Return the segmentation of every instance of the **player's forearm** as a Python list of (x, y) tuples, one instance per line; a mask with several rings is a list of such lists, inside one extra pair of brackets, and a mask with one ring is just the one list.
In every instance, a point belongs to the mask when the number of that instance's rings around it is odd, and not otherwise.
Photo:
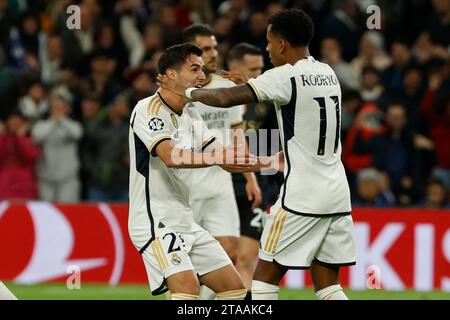
[(169, 156), (161, 157), (162, 161), (170, 168), (204, 168), (216, 165), (219, 163), (217, 157), (217, 151), (198, 153), (200, 152), (192, 152), (192, 151), (174, 148)]
[(242, 85), (229, 88), (207, 89), (196, 89), (191, 92), (191, 96), (193, 101), (199, 101), (207, 105), (212, 106), (218, 107), (225, 108), (231, 107), (237, 105), (250, 103), (255, 102), (254, 96), (250, 88), (246, 85)]

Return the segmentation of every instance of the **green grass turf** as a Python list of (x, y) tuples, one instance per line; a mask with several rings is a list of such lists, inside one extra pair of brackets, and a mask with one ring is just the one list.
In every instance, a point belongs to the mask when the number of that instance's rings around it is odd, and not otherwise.
[[(79, 299), (92, 300), (140, 300), (165, 299), (165, 295), (154, 297), (150, 295), (148, 287), (144, 285), (121, 285), (116, 287), (112, 287), (105, 285), (86, 284), (82, 285), (80, 290), (70, 290), (66, 288), (65, 284), (55, 284), (21, 285), (10, 283), (5, 283), (8, 287), (19, 299), (34, 300), (75, 300)], [(350, 299), (359, 300), (380, 300), (384, 299), (389, 300), (450, 300), (450, 293), (440, 292), (416, 292), (412, 291), (398, 292), (378, 290), (358, 291), (344, 290)], [(316, 299), (312, 289), (303, 289), (299, 290), (287, 289), (280, 289), (280, 299), (285, 300), (307, 300)]]

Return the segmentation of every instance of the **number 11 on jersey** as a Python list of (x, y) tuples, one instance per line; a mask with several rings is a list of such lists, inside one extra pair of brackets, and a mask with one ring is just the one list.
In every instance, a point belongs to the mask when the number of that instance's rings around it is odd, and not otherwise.
[[(319, 142), (317, 154), (321, 156), (325, 155), (325, 146), (327, 126), (327, 119), (326, 104), (325, 97), (317, 97), (313, 100), (317, 101), (320, 109), (320, 121), (319, 138)], [(336, 153), (338, 148), (339, 143), (340, 125), (340, 104), (338, 96), (331, 96), (330, 99), (334, 101), (335, 106), (336, 118), (336, 123), (335, 138), (334, 149), (333, 153)]]

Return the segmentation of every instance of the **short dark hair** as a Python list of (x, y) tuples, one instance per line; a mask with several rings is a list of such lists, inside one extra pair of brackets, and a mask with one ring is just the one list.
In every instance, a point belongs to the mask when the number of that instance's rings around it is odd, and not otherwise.
[(271, 27), (271, 32), (280, 36), (289, 42), (291, 46), (295, 47), (308, 46), (314, 36), (314, 25), (311, 17), (303, 11), (298, 9), (288, 9), (280, 12), (270, 17), (268, 23)]
[(262, 51), (257, 47), (248, 43), (238, 43), (229, 50), (227, 57), (227, 61), (228, 65), (231, 61), (238, 60), (242, 60), (243, 58), (246, 54), (253, 55), (262, 55)]
[(184, 43), (194, 42), (196, 37), (199, 36), (213, 36), (215, 35), (213, 30), (209, 25), (205, 24), (196, 23), (184, 29), (182, 33), (182, 38)]
[(178, 44), (168, 48), (164, 51), (159, 59), (158, 64), (158, 72), (163, 75), (167, 69), (172, 68), (177, 68), (185, 62), (188, 57), (192, 54), (201, 57), (202, 55), (202, 50), (196, 46), (191, 44)]

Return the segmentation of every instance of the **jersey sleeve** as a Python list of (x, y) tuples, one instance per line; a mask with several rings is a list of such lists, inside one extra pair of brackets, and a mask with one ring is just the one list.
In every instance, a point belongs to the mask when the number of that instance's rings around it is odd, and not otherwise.
[(263, 102), (272, 101), (280, 105), (285, 105), (291, 100), (292, 90), (290, 82), (290, 72), (291, 65), (285, 65), (275, 68), (271, 69), (265, 72), (261, 75), (254, 79), (250, 79), (247, 83), (250, 87), (256, 96), (259, 102)]
[(158, 115), (149, 115), (144, 112), (140, 111), (136, 111), (134, 118), (132, 117), (131, 127), (135, 135), (146, 145), (149, 152), (154, 156), (156, 156), (155, 152), (157, 145), (161, 142), (165, 140), (171, 140), (176, 131), (176, 129), (171, 121), (169, 113), (162, 110)]

